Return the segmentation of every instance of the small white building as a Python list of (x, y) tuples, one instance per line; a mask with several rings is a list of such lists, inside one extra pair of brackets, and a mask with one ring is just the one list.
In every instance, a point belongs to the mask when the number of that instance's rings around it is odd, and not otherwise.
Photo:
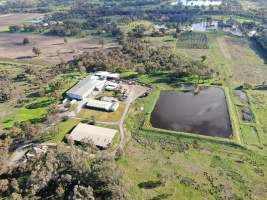
[(118, 84), (113, 82), (110, 82), (110, 81), (105, 84), (105, 89), (108, 91), (112, 91), (117, 89), (118, 88)]
[(222, 4), (222, 0), (178, 0), (174, 2), (170, 5), (175, 5), (180, 4), (186, 6), (220, 6)]
[(100, 127), (86, 124), (82, 123), (79, 123), (73, 130), (71, 133), (68, 137), (69, 140), (72, 140), (78, 142), (83, 142), (87, 140), (89, 141), (90, 139), (96, 146), (106, 149), (104, 148), (108, 148), (111, 144), (114, 137), (117, 131), (117, 130)]
[(95, 73), (96, 76), (105, 77), (107, 78), (105, 79), (109, 79), (118, 80), (120, 79), (120, 74), (118, 73), (113, 73), (105, 71), (99, 71)]
[(88, 100), (85, 106), (88, 108), (90, 108), (94, 109), (101, 110), (109, 112), (113, 112), (117, 110), (119, 106), (119, 103), (117, 102), (113, 102), (101, 101), (93, 99), (89, 99), (91, 100)]
[(106, 79), (105, 78), (93, 75), (89, 75), (84, 79), (82, 80), (72, 88), (66, 93), (69, 98), (79, 100), (84, 100), (85, 98), (90, 96), (94, 94), (94, 91), (101, 91), (105, 85), (106, 81)]
[(154, 25), (154, 29), (156, 30), (165, 29), (163, 30), (168, 30), (167, 26), (163, 24), (164, 25)]

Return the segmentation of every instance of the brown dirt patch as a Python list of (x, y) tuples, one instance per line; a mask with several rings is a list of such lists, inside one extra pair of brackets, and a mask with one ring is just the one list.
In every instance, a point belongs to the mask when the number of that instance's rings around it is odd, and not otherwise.
[(16, 25), (32, 20), (36, 18), (42, 17), (45, 14), (35, 13), (24, 13), (22, 14), (10, 14), (0, 15), (0, 27), (5, 26)]
[[(59, 64), (62, 60), (67, 61), (73, 58), (73, 56), (81, 53), (90, 51), (94, 50), (98, 48), (100, 49), (102, 48), (97, 38), (89, 37), (91, 38), (79, 38), (81, 39), (73, 38), (68, 38), (68, 43), (64, 44), (62, 37), (47, 36), (34, 34), (10, 33), (0, 33), (0, 58), (6, 58), (15, 59), (20, 61), (24, 61), (33, 62), (40, 61), (40, 63), (44, 62), (48, 64)], [(41, 49), (41, 54), (38, 58), (33, 54), (32, 49), (35, 46)], [(116, 47), (117, 43), (114, 41), (108, 41), (104, 48), (109, 48)], [(31, 44), (25, 45), (21, 45), (24, 37), (29, 38)]]
[(221, 51), (222, 52), (224, 57), (229, 60), (232, 60), (232, 57), (228, 49), (228, 44), (227, 46), (224, 40), (224, 38), (217, 38), (218, 43)]

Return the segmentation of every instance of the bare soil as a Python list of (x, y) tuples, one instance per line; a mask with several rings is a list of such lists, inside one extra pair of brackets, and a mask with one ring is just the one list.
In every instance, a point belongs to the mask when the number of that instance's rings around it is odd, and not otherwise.
[(22, 14), (8, 14), (0, 15), (0, 27), (13, 25), (17, 25), (34, 19), (37, 18), (41, 17), (45, 14), (35, 13), (24, 13)]
[[(73, 58), (73, 56), (81, 53), (103, 48), (99, 43), (99, 39), (91, 37), (87, 38), (68, 38), (68, 42), (64, 44), (64, 39), (61, 37), (47, 36), (34, 34), (10, 33), (0, 33), (0, 58), (4, 58), (15, 59), (21, 61), (33, 62), (40, 61), (40, 64), (57, 64), (62, 61), (67, 61)], [(117, 43), (114, 41), (108, 41), (104, 47), (105, 48), (112, 48), (117, 46)], [(41, 51), (41, 55), (38, 57), (33, 54), (32, 49), (34, 47), (38, 47)], [(22, 42), (25, 37), (29, 38), (31, 44), (23, 45)]]

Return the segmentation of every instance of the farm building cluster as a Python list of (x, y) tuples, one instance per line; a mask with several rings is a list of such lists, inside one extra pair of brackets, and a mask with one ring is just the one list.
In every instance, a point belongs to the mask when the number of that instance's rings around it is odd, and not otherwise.
[(118, 91), (123, 93), (125, 98), (128, 95), (123, 91), (121, 91), (120, 80), (120, 73), (112, 73), (104, 71), (100, 71), (89, 75), (82, 80), (72, 88), (68, 91), (66, 93), (67, 98), (63, 102), (63, 104), (70, 100), (72, 104), (78, 101), (83, 105), (81, 106), (85, 108), (99, 110), (109, 112), (115, 112), (119, 106), (119, 102), (116, 98), (107, 96), (103, 96), (99, 99), (96, 99), (96, 96), (105, 90), (108, 91)]
[[(75, 112), (78, 113), (82, 110), (87, 112), (87, 109), (90, 113), (92, 111), (103, 112), (103, 114), (109, 112), (116, 112), (119, 106), (121, 101), (127, 97), (129, 91), (125, 87), (127, 86), (120, 81), (120, 73), (112, 73), (104, 71), (100, 71), (88, 75), (69, 90), (66, 93), (66, 97), (63, 101), (63, 105), (69, 103), (72, 105), (77, 105)], [(100, 149), (105, 149), (110, 146), (115, 135), (118, 130), (104, 128), (90, 124), (84, 123), (79, 123), (66, 138), (75, 142), (76, 144), (92, 142)], [(113, 95), (118, 94), (120, 95)]]

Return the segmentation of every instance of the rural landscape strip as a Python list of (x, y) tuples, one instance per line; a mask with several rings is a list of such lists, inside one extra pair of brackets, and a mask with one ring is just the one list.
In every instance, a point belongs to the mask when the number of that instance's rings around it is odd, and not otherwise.
[(0, 0), (0, 199), (65, 199), (158, 200), (162, 199), (197, 200), (241, 200), (267, 199), (267, 186), (266, 182), (267, 166), (267, 31), (267, 3), (263, 0), (174, 0), (170, 1), (150, 0), (120, 0), (70, 0), (66, 1), (52, 0)]

